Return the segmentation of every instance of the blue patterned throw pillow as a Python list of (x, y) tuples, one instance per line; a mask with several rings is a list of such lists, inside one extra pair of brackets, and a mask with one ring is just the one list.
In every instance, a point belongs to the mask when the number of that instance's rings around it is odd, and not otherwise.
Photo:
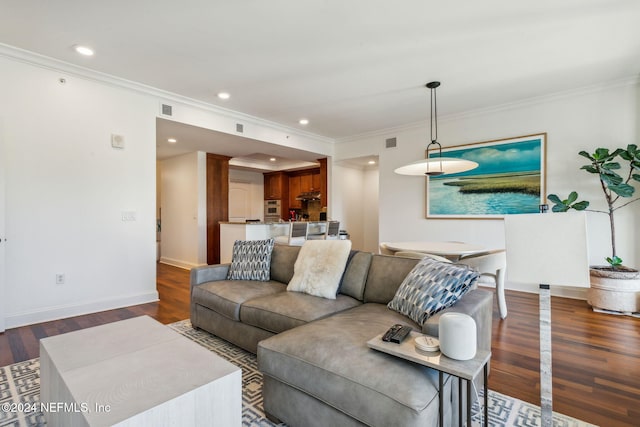
[(427, 257), (419, 262), (406, 277), (399, 287), (394, 297), (388, 304), (388, 308), (403, 314), (422, 326), (430, 316), (452, 305), (467, 292), (480, 276), (479, 272), (466, 265), (455, 264), (440, 262)]
[(245, 280), (270, 281), (270, 268), (271, 256), (274, 244), (274, 238), (265, 240), (241, 241), (239, 240), (235, 241), (233, 249), (232, 260), (227, 277), (228, 280)]

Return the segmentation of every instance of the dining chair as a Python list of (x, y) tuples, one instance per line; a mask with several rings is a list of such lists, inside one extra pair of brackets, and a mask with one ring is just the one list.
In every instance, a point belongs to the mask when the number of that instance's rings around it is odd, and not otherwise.
[(339, 231), (340, 222), (338, 221), (329, 221), (326, 230), (325, 236), (325, 240), (339, 240), (340, 236), (339, 235)]
[(428, 257), (441, 262), (451, 263), (452, 261), (447, 258), (438, 255), (420, 252), (402, 251), (394, 252), (394, 256), (409, 258), (416, 259), (422, 259)]
[(507, 317), (507, 308), (504, 289), (504, 285), (506, 265), (506, 251), (503, 249), (496, 249), (474, 254), (462, 256), (456, 263), (465, 264), (475, 268), (480, 272), (481, 276), (479, 282), (494, 285), (496, 289), (496, 294), (500, 316), (503, 319)]
[(308, 235), (308, 222), (290, 222), (288, 231), (286, 235), (275, 236), (275, 243), (285, 245), (302, 246), (307, 239)]
[(396, 252), (390, 249), (389, 249), (386, 242), (381, 242), (379, 245), (380, 254), (385, 255), (394, 255), (395, 253)]
[(308, 229), (308, 222), (291, 222), (289, 238), (288, 244), (294, 246), (302, 246), (307, 239)]

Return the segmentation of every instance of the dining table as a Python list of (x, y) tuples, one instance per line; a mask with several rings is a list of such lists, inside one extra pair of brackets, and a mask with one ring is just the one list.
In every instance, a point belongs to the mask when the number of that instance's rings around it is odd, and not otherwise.
[(462, 256), (478, 254), (489, 251), (486, 247), (479, 245), (462, 242), (450, 241), (403, 241), (399, 242), (386, 242), (386, 247), (393, 252), (415, 252), (432, 254), (444, 257), (454, 261), (459, 260)]

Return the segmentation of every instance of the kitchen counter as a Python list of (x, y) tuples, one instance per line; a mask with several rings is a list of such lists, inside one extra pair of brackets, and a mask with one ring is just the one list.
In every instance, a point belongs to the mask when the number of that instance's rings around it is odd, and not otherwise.
[[(289, 235), (290, 222), (220, 222), (220, 263), (230, 263), (232, 258), (233, 247), (235, 240), (261, 240)], [(324, 234), (327, 225), (327, 221), (307, 221), (308, 225), (308, 236), (319, 236)]]

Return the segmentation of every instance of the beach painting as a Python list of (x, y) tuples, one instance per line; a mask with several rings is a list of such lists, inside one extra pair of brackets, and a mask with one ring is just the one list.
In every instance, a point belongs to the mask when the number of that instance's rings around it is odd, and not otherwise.
[[(476, 162), (480, 165), (475, 169), (466, 172), (427, 177), (426, 192), (426, 218), (467, 218), (472, 219), (501, 218), (508, 214), (537, 213), (545, 198), (545, 183), (546, 133), (444, 148), (441, 156), (468, 159)], [(437, 158), (438, 154), (431, 151), (429, 156)]]

